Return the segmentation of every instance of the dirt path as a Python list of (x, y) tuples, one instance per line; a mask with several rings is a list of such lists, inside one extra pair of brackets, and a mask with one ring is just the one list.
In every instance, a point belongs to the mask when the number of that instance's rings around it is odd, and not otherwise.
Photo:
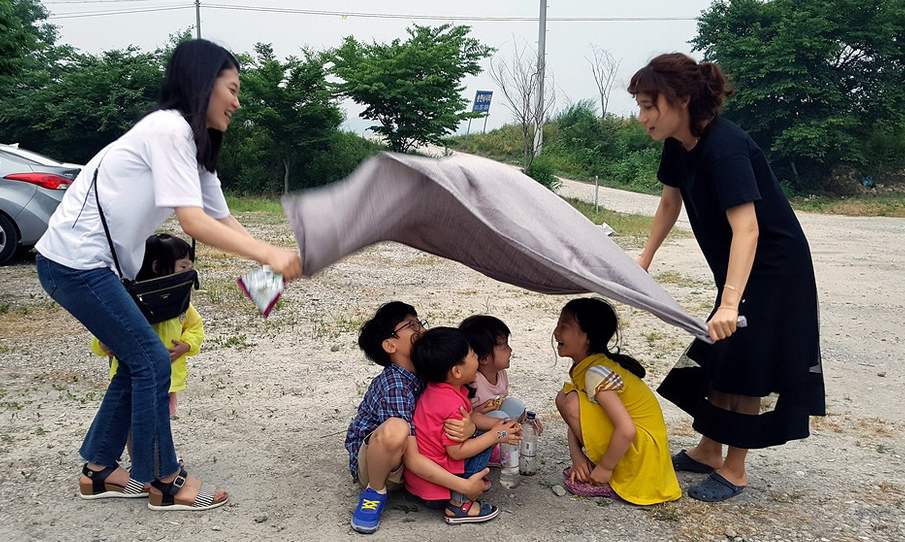
[[(0, 479), (0, 540), (359, 540), (347, 525), (357, 492), (349, 478), (342, 444), (345, 427), (377, 367), (366, 362), (355, 347), (356, 329), (377, 304), (396, 298), (411, 301), (432, 324), (454, 324), (475, 311), (502, 316), (514, 331), (513, 387), (548, 423), (539, 447), (543, 464), (541, 473), (508, 492), (495, 485), (488, 499), (503, 507), (501, 518), (482, 526), (447, 527), (433, 512), (396, 495), (374, 540), (801, 540), (900, 540), (905, 538), (905, 411), (901, 406), (903, 389), (901, 316), (905, 311), (901, 277), (905, 268), (905, 220), (801, 216), (813, 250), (820, 291), (829, 417), (815, 421), (813, 437), (778, 448), (751, 453), (750, 489), (730, 504), (706, 505), (688, 499), (644, 509), (602, 500), (557, 497), (551, 490), (568, 460), (564, 427), (554, 416), (553, 396), (567, 375), (565, 362), (555, 363), (549, 339), (559, 309), (567, 298), (535, 294), (497, 283), (461, 266), (391, 244), (372, 247), (310, 280), (294, 284), (271, 319), (262, 321), (231, 283), (247, 265), (202, 247), (199, 263), (205, 290), (194, 297), (209, 332), (201, 354), (192, 361), (190, 381), (173, 426), (178, 449), (191, 471), (232, 492), (233, 503), (221, 510), (199, 515), (151, 513), (141, 502), (87, 502), (76, 499), (77, 448), (104, 391), (106, 362), (90, 355), (85, 330), (46, 299), (36, 281), (33, 260), (0, 269)], [(669, 240), (655, 263), (654, 274), (692, 313), (705, 314), (713, 288), (693, 238)], [(647, 364), (652, 387), (662, 379), (690, 337), (645, 314), (622, 306), (624, 348)], [(250, 214), (240, 217), (254, 233), (289, 245), (292, 238), (280, 217)], [(664, 405), (674, 450), (694, 444), (695, 437), (687, 418), (670, 405)], [(656, 199), (606, 190), (603, 205), (650, 213)], [(566, 182), (565, 193), (583, 188)], [(696, 478), (682, 475), (683, 487)]]

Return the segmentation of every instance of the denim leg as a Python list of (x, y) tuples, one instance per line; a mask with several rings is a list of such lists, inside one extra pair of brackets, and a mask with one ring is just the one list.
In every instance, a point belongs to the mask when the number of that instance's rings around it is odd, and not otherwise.
[(463, 477), (467, 478), (482, 470), (487, 467), (493, 449), (493, 445), (485, 450), (473, 457), (465, 460), (465, 470)]
[(526, 411), (526, 406), (524, 402), (515, 398), (507, 398), (502, 403), (499, 410), (507, 414), (508, 418), (516, 421), (520, 420)]
[(114, 273), (108, 269), (80, 270), (71, 269), (40, 256), (37, 260), (38, 275), (43, 287), (51, 297), (85, 326), (89, 331), (114, 352), (120, 363), (117, 375), (112, 379), (99, 409), (84, 440), (80, 453), (87, 461), (107, 466), (115, 465), (122, 452), (131, 426), (133, 438), (132, 477), (141, 482), (175, 473), (179, 469), (170, 428), (168, 395), (171, 369), (168, 352)]

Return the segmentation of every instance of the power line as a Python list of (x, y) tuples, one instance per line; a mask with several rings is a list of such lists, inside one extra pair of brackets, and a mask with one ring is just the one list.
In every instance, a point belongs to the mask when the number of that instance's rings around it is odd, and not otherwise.
[(50, 0), (41, 2), (48, 5), (55, 4), (92, 4), (115, 3), (125, 3), (144, 2), (157, 1), (155, 0)]
[(85, 12), (69, 12), (52, 15), (47, 20), (77, 19), (82, 18), (109, 16), (141, 13), (158, 12), (179, 10), (183, 9), (194, 8), (194, 4), (187, 4), (185, 5), (177, 5), (166, 7), (154, 7), (131, 9), (127, 9)]
[[(220, 4), (202, 3), (200, 8), (234, 11), (266, 13), (293, 14), (350, 18), (380, 19), (391, 20), (418, 20), (460, 22), (522, 22), (537, 23), (540, 18), (525, 16), (480, 16), (444, 15), (340, 11), (274, 7), (237, 4)], [(194, 3), (187, 5), (170, 5), (150, 6), (142, 8), (112, 8), (96, 11), (77, 11), (54, 14), (48, 19), (70, 19), (175, 10), (196, 7)], [(657, 17), (547, 17), (547, 22), (593, 23), (601, 22), (696, 22), (697, 18), (685, 17), (655, 16)], [(58, 0), (45, 2), (49, 4), (79, 4), (125, 2), (145, 2), (154, 0)]]
[[(302, 14), (322, 16), (334, 16), (354, 18), (391, 19), (472, 22), (530, 22), (535, 23), (539, 22), (539, 17), (509, 16), (473, 16), (379, 13), (334, 11), (247, 5), (233, 4), (216, 4), (204, 3), (202, 7), (212, 9), (291, 14)], [(547, 22), (655, 22), (686, 21), (693, 22), (698, 20), (692, 17), (548, 17)]]

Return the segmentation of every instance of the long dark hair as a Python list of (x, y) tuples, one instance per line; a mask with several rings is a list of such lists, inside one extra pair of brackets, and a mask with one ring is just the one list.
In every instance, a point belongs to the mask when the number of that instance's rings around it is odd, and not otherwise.
[(181, 43), (175, 49), (168, 63), (164, 80), (162, 84), (159, 109), (174, 109), (180, 111), (191, 127), (197, 149), (197, 162), (207, 170), (213, 172), (216, 168), (223, 136), (223, 132), (207, 128), (207, 111), (211, 93), (216, 80), (223, 71), (230, 69), (240, 70), (239, 61), (226, 49), (207, 40), (197, 39)]
[[(635, 359), (619, 352), (619, 330), (618, 319), (615, 309), (604, 300), (596, 298), (578, 298), (570, 301), (562, 308), (562, 313), (572, 316), (576, 321), (583, 332), (587, 334), (589, 342), (588, 354), (603, 354), (640, 378), (644, 378), (646, 371), (642, 365)], [(614, 336), (616, 336), (616, 352), (609, 351), (609, 344)]]
[(701, 136), (707, 123), (718, 116), (724, 100), (734, 94), (725, 76), (716, 64), (708, 62), (699, 63), (683, 53), (670, 53), (657, 56), (633, 75), (627, 91), (634, 96), (641, 94), (649, 95), (655, 104), (661, 93), (672, 106), (687, 97), (691, 133), (696, 136)]
[(194, 263), (195, 257), (192, 247), (184, 239), (167, 234), (153, 234), (146, 241), (145, 253), (142, 265), (136, 277), (138, 281), (174, 274), (176, 261), (187, 257)]

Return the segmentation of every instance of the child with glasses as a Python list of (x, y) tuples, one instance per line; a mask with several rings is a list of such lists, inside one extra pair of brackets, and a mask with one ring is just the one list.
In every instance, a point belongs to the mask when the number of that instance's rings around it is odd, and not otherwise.
[[(421, 381), (416, 377), (411, 355), (413, 342), (425, 329), (412, 305), (394, 301), (381, 306), (373, 317), (362, 326), (358, 343), (368, 359), (385, 368), (372, 381), (347, 431), (345, 446), (349, 454), (349, 466), (353, 479), (357, 480), (363, 489), (351, 520), (352, 529), (362, 533), (373, 533), (378, 529), (383, 509), (388, 499), (387, 490), (402, 488), (404, 470), (417, 473), (420, 477), (459, 493), (477, 497), (484, 489), (483, 477), (489, 472), (485, 469), (466, 479), (452, 474), (419, 453), (413, 421), (416, 402), (423, 389)], [(463, 442), (474, 434), (476, 428), (463, 409), (444, 423), (445, 434), (452, 441)]]

